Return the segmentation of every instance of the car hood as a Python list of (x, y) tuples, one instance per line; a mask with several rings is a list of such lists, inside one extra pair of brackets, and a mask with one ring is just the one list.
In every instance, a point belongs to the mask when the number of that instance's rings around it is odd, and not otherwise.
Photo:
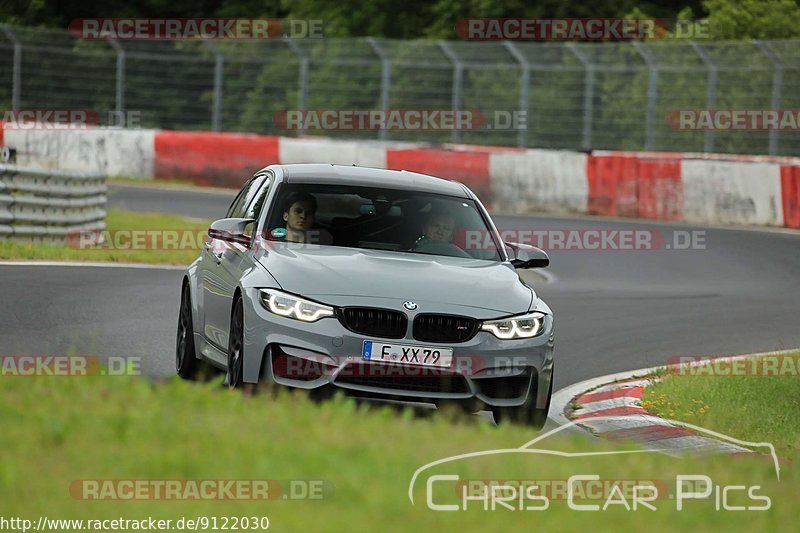
[(488, 310), (503, 314), (523, 313), (531, 308), (535, 295), (532, 289), (523, 283), (513, 267), (507, 263), (440, 256), (350, 248), (281, 243), (259, 256), (258, 260), (278, 282), (283, 290), (334, 305), (364, 305), (367, 300), (390, 299), (400, 303), (411, 300), (419, 304), (426, 301), (426, 310), (444, 312), (443, 308), (462, 307)]

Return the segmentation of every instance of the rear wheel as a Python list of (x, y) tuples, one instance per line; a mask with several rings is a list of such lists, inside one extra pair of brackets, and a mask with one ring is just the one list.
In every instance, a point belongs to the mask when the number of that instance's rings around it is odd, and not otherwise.
[(543, 409), (536, 408), (536, 398), (538, 395), (538, 387), (532, 387), (527, 399), (523, 405), (512, 407), (493, 407), (492, 409), (494, 420), (498, 424), (504, 421), (509, 421), (527, 425), (540, 430), (546, 423), (552, 396), (553, 376), (551, 372), (551, 377), (546, 404)]

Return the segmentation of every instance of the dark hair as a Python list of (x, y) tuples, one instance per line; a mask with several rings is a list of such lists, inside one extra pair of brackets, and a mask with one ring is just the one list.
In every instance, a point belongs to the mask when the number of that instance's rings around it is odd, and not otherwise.
[(312, 211), (316, 212), (317, 208), (317, 202), (316, 198), (312, 195), (308, 193), (300, 192), (295, 192), (290, 195), (285, 202), (283, 211), (284, 213), (288, 212), (292, 205), (299, 202), (305, 202), (311, 204), (312, 208)]
[(439, 210), (437, 211), (433, 211), (429, 213), (427, 219), (427, 223), (430, 224), (437, 218), (447, 218), (451, 220), (455, 223), (457, 218), (451, 213), (447, 211), (443, 210)]

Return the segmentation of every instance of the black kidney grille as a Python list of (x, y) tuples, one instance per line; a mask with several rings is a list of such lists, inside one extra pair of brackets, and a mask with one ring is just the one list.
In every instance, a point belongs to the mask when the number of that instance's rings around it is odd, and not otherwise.
[(469, 340), (477, 333), (478, 325), (478, 321), (472, 318), (452, 315), (426, 314), (421, 314), (416, 317), (414, 321), (413, 335), (415, 339), (428, 342), (463, 342)]
[(403, 338), (407, 332), (408, 322), (406, 315), (397, 311), (373, 308), (349, 307), (341, 310), (339, 314), (339, 320), (348, 330), (365, 335), (384, 338)]

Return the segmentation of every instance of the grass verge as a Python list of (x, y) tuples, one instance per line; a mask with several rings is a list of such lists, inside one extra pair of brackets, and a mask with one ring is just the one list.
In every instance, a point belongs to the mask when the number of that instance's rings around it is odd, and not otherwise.
[[(475, 417), (419, 416), (387, 407), (370, 407), (342, 397), (316, 404), (302, 394), (258, 395), (251, 397), (221, 389), (218, 383), (192, 384), (176, 380), (160, 384), (133, 377), (1, 377), (0, 420), (0, 492), (4, 516), (86, 519), (161, 519), (268, 516), (273, 530), (345, 531), (417, 531), (604, 530), (645, 529), (649, 531), (696, 530), (724, 527), (777, 531), (795, 522), (798, 485), (797, 473), (785, 468), (778, 483), (770, 460), (741, 458), (677, 458), (652, 454), (575, 457), (522, 453), (495, 454), (439, 465), (425, 472), (414, 485), (415, 504), (408, 499), (409, 484), (415, 471), (426, 463), (457, 454), (486, 450), (517, 448), (537, 435), (528, 428), (511, 425), (496, 427)], [(548, 491), (548, 508), (539, 510), (543, 501), (526, 500), (522, 511), (515, 501), (485, 511), (483, 502), (469, 501), (467, 510), (433, 511), (426, 504), (426, 482), (431, 474), (458, 475), (460, 483), (472, 480), (545, 480), (554, 487), (576, 474), (596, 474), (603, 480), (652, 480), (664, 485), (653, 511), (641, 506), (635, 511), (618, 503), (603, 510), (581, 512), (570, 509), (563, 493)], [(322, 500), (271, 499), (266, 501), (201, 500), (88, 500), (75, 497), (74, 486), (82, 480), (322, 480), (328, 485)], [(768, 511), (716, 511), (714, 497), (685, 502), (683, 512), (675, 509), (676, 476), (680, 474), (708, 475), (716, 485), (759, 485), (756, 493), (770, 497), (771, 507)], [(576, 435), (552, 438), (536, 446), (564, 452), (608, 451), (624, 449), (617, 444)], [(432, 492), (436, 504), (459, 504), (456, 481), (437, 481)], [(728, 503), (760, 506), (738, 491)], [(588, 500), (577, 497), (577, 503), (604, 505), (605, 498)]]
[(800, 352), (742, 359), (735, 363), (721, 362), (709, 362), (697, 367), (671, 370), (669, 377), (645, 389), (641, 405), (659, 416), (693, 424), (744, 440), (757, 442), (768, 441), (774, 445), (779, 455), (796, 459), (800, 448), (800, 426), (797, 422), (800, 409)]
[[(29, 243), (0, 240), (0, 259), (104, 262), (189, 265), (197, 256), (210, 222), (174, 215), (151, 213), (136, 213), (120, 210), (110, 209), (106, 219), (107, 235), (112, 246), (100, 246), (81, 249), (77, 242), (73, 245), (42, 243)], [(150, 235), (158, 235), (163, 229), (178, 235), (175, 245), (157, 247), (170, 249), (124, 249), (134, 246), (131, 237), (119, 232), (128, 230), (148, 230)], [(149, 237), (140, 247), (151, 247)]]

